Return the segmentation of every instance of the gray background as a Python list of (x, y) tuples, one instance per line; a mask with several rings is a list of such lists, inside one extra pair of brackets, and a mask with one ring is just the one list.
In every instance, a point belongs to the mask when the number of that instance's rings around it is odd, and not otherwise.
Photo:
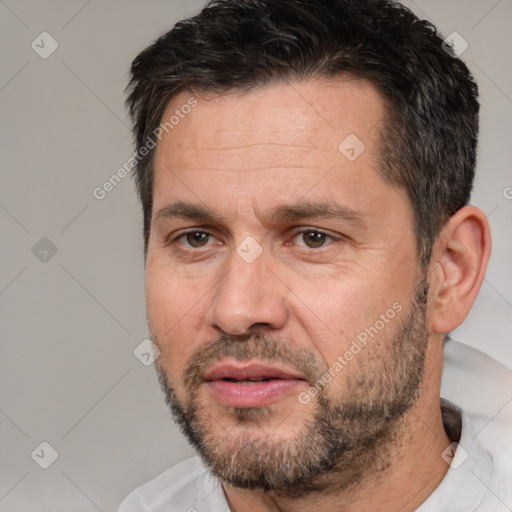
[[(92, 195), (132, 155), (131, 136), (123, 103), (129, 65), (135, 54), (182, 17), (195, 13), (203, 3), (199, 1), (8, 1), (0, 2), (1, 73), (0, 77), (1, 153), (0, 224), (1, 228), (0, 305), (1, 344), (0, 373), (0, 511), (112, 512), (131, 489), (191, 454), (164, 405), (153, 368), (142, 364), (132, 353), (147, 336), (143, 290), (143, 262), (140, 213), (131, 177), (127, 177), (100, 201)], [(477, 181), (472, 201), (488, 215), (493, 235), (493, 253), (482, 291), (467, 321), (452, 336), (485, 352), (512, 368), (512, 299), (510, 222), (512, 209), (512, 143), (511, 0), (418, 1), (405, 3), (422, 17), (432, 20), (446, 36), (456, 30), (470, 45), (463, 55), (479, 83), (482, 100), (481, 133)], [(40, 52), (50, 50), (50, 39), (37, 37), (45, 30), (58, 42), (58, 49), (45, 60), (30, 46), (34, 40)], [(51, 460), (50, 449), (38, 446), (46, 440), (59, 454), (48, 470), (37, 465)]]

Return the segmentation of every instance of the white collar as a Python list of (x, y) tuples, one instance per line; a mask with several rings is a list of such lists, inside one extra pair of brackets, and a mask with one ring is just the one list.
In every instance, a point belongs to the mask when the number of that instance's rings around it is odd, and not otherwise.
[(453, 443), (440, 455), (450, 466), (445, 476), (439, 485), (424, 503), (415, 512), (437, 512), (446, 510), (452, 512), (468, 512), (476, 510), (483, 499), (489, 485), (493, 469), (493, 460), (490, 454), (478, 445), (474, 430), (468, 415), (454, 404), (445, 399), (441, 399), (442, 406), (455, 410), (460, 416), (462, 421), (461, 437), (458, 443)]
[[(454, 453), (448, 448), (440, 455), (450, 467), (440, 484), (421, 506), (415, 512), (438, 512), (442, 511), (457, 512), (468, 512), (476, 510), (483, 499), (488, 488), (493, 470), (493, 460), (490, 454), (478, 445), (476, 435), (468, 415), (453, 403), (441, 398), (441, 405), (450, 410), (461, 418), (461, 433), (459, 442), (450, 445)], [(195, 498), (198, 504), (206, 510), (212, 510), (226, 512), (230, 511), (221, 483), (208, 471), (204, 471), (196, 483), (195, 490)]]

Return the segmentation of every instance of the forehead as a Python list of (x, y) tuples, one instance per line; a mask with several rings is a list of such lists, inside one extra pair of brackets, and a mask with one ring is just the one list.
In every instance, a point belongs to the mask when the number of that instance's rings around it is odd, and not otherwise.
[[(181, 168), (189, 166), (193, 163), (202, 169), (233, 171), (240, 170), (240, 163), (236, 157), (241, 157), (244, 171), (257, 170), (261, 164), (266, 168), (298, 164), (302, 167), (324, 160), (327, 165), (340, 156), (339, 146), (349, 135), (355, 135), (369, 151), (366, 158), (374, 154), (385, 105), (381, 96), (369, 81), (344, 75), (337, 78), (295, 83), (280, 83), (243, 93), (232, 92), (222, 95), (210, 93), (194, 96), (197, 104), (187, 115), (181, 112), (194, 95), (185, 90), (170, 100), (162, 119), (162, 124), (173, 117), (173, 122), (181, 114), (179, 121), (163, 138), (156, 151), (156, 162), (163, 152), (168, 164)], [(215, 157), (221, 157), (222, 165), (217, 161)]]
[(402, 192), (384, 182), (378, 173), (379, 143), (385, 106), (383, 98), (369, 81), (344, 76), (334, 79), (295, 83), (280, 83), (246, 93), (207, 94), (193, 95), (185, 90), (170, 101), (161, 120), (162, 125), (171, 119), (173, 128), (166, 130), (156, 148), (154, 162), (154, 213), (169, 203), (186, 200), (229, 215), (239, 216), (251, 210), (263, 218), (262, 212), (270, 212), (281, 204), (291, 204), (304, 199), (319, 202), (332, 198), (354, 210), (380, 215), (377, 208), (382, 206), (382, 196), (387, 195), (389, 203), (401, 198)]

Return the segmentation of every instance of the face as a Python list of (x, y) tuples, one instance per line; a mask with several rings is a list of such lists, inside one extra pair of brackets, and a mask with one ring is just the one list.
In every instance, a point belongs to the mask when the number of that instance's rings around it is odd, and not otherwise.
[(425, 276), (419, 271), (412, 211), (404, 192), (385, 183), (376, 170), (384, 103), (372, 85), (363, 80), (339, 78), (328, 81), (276, 85), (246, 94), (203, 95), (192, 100), (186, 91), (171, 99), (161, 123), (180, 113), (179, 120), (157, 145), (154, 163), (154, 202), (146, 270), (146, 297), (151, 335), (161, 352), (156, 364), (169, 404), (182, 428), (214, 473), (235, 486), (297, 494), (321, 487), (336, 468), (347, 485), (360, 477), (366, 466), (394, 440), (402, 416), (414, 403), (420, 386), (428, 329)]

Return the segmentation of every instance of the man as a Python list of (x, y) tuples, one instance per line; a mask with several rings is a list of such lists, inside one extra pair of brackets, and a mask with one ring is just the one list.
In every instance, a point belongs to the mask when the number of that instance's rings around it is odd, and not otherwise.
[(386, 0), (218, 0), (208, 4), (198, 16), (181, 22), (139, 55), (132, 64), (128, 103), (135, 126), (138, 187), (144, 211), (147, 310), (152, 340), (160, 351), (156, 362), (162, 388), (178, 424), (200, 456), (184, 462), (129, 495), (119, 511), (399, 511), (511, 510), (510, 476), (477, 441), (469, 416), (458, 406), (439, 397), (446, 334), (460, 325), (470, 310), (482, 282), (490, 252), (490, 232), (483, 212), (468, 204), (473, 181), (478, 127), (477, 87), (464, 63), (456, 58), (430, 24), (419, 20), (403, 6)]

